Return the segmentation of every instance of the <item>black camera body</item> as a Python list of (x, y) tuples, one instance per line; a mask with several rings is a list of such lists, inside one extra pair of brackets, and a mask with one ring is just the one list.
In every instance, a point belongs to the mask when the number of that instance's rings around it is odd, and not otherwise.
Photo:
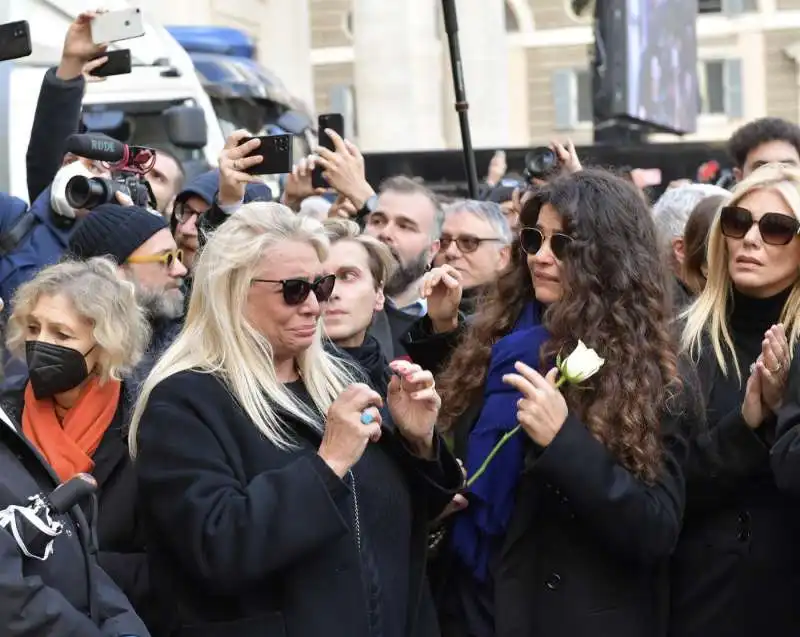
[(146, 147), (130, 146), (105, 135), (97, 134), (74, 134), (67, 139), (66, 150), (74, 155), (102, 162), (111, 170), (112, 179), (96, 177), (75, 176), (66, 185), (66, 197), (70, 206), (77, 209), (91, 209), (106, 203), (117, 203), (116, 193), (121, 192), (128, 195), (135, 206), (157, 208), (157, 203), (153, 191), (144, 176), (153, 168), (156, 158), (156, 150)]
[(98, 177), (75, 176), (69, 180), (66, 186), (66, 197), (70, 206), (77, 209), (92, 209), (105, 203), (117, 203), (116, 193), (121, 192), (129, 197), (133, 201), (133, 205), (143, 207), (155, 207), (155, 199), (148, 182), (140, 174), (119, 171), (111, 179)]
[(525, 166), (523, 172), (523, 177), (528, 183), (532, 183), (534, 179), (541, 180), (546, 180), (560, 172), (562, 166), (557, 153), (548, 147), (537, 147), (525, 155)]

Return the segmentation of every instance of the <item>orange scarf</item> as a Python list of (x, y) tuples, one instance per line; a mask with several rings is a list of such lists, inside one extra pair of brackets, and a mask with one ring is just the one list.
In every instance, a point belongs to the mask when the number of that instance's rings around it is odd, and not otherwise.
[(91, 457), (97, 449), (117, 410), (121, 389), (120, 381), (111, 380), (101, 385), (97, 378), (91, 378), (83, 390), (74, 406), (67, 412), (61, 423), (56, 416), (55, 403), (52, 398), (37, 400), (29, 382), (24, 393), (24, 405), (22, 417), (23, 433), (29, 441), (45, 458), (62, 481), (67, 481), (78, 473), (91, 471), (95, 466)]

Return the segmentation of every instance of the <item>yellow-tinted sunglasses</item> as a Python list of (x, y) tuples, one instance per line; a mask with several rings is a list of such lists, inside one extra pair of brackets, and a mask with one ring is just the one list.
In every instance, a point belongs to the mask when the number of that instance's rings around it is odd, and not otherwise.
[(162, 263), (168, 268), (172, 267), (176, 260), (182, 262), (183, 260), (183, 249), (177, 249), (177, 250), (155, 255), (149, 255), (133, 257), (129, 257), (127, 260), (128, 263)]

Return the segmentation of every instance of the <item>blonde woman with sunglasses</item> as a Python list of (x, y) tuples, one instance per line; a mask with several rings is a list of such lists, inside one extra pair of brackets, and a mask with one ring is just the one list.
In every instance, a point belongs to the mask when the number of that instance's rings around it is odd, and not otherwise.
[(731, 200), (717, 211), (708, 234), (708, 284), (684, 315), (683, 344), (696, 361), (706, 408), (706, 430), (698, 424), (698, 436), (687, 481), (687, 505), (681, 537), (672, 562), (671, 636), (717, 635), (729, 637), (751, 635), (767, 624), (774, 634), (788, 635), (800, 633), (800, 612), (795, 598), (800, 582), (800, 508), (778, 489), (768, 461), (776, 435), (777, 417), (782, 411), (800, 327), (800, 220), (800, 171), (772, 163), (759, 168), (734, 188)]
[(329, 350), (321, 314), (339, 283), (328, 258), (329, 240), (321, 223), (273, 202), (244, 204), (210, 236), (194, 266), (192, 294), (183, 331), (157, 364), (144, 386), (131, 423), (129, 443), (134, 454), (154, 583), (161, 606), (156, 634), (255, 637), (282, 635), (289, 637), (412, 637), (435, 634), (437, 629), (425, 578), (428, 521), (440, 513), (461, 485), (461, 470), (433, 430), (440, 402), (431, 373), (403, 360), (391, 363), (393, 378), (382, 394), (367, 386), (353, 359), (349, 363)]

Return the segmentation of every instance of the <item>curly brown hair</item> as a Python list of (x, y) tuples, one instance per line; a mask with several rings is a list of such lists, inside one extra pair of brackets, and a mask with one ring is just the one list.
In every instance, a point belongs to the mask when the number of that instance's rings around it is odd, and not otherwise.
[[(535, 227), (542, 206), (550, 205), (562, 219), (564, 232), (573, 237), (562, 265), (561, 277), (564, 291), (561, 299), (546, 309), (542, 321), (551, 336), (542, 353), (542, 360), (552, 360), (558, 352), (570, 352), (580, 338), (606, 359), (602, 371), (576, 388), (566, 384), (563, 391), (569, 407), (625, 467), (645, 481), (653, 482), (661, 471), (663, 452), (659, 425), (668, 401), (680, 387), (677, 340), (671, 328), (670, 277), (660, 258), (654, 224), (649, 209), (633, 185), (602, 170), (586, 170), (557, 179), (535, 192), (522, 209), (521, 226)], [(510, 332), (523, 306), (534, 297), (525, 258), (505, 272), (491, 296), (495, 303), (485, 303), (439, 381), (445, 426), (451, 427), (481, 391), (494, 341)]]

